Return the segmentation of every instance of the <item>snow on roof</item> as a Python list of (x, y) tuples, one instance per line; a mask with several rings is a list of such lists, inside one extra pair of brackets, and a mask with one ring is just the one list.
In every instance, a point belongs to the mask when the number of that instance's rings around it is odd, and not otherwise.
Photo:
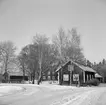
[[(71, 61), (72, 63), (80, 68), (84, 71), (92, 72), (96, 73), (96, 71), (91, 68), (87, 66), (81, 65), (71, 60), (67, 62), (62, 66), (64, 66)], [(56, 72), (60, 70), (61, 68), (61, 66), (59, 66), (57, 70), (56, 71)]]
[(92, 72), (96, 73), (96, 71), (91, 68), (87, 66), (81, 65), (77, 63), (72, 61), (73, 63), (84, 71)]
[[(12, 76), (23, 76), (23, 73), (21, 72), (9, 72), (9, 75)], [(27, 74), (24, 75), (27, 76)]]
[(56, 71), (57, 73), (61, 68), (61, 66), (59, 66)]
[(97, 73), (95, 75), (96, 78), (102, 78), (102, 76)]

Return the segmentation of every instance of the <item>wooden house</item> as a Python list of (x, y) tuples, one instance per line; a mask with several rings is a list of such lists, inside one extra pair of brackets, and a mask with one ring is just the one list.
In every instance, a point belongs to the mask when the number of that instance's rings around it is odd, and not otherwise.
[(58, 81), (60, 85), (65, 84), (69, 84), (67, 85), (74, 84), (75, 84), (79, 82), (80, 83), (84, 83), (89, 80), (96, 77), (95, 76), (96, 71), (91, 68), (87, 66), (81, 65), (71, 60), (67, 62), (63, 65), (59, 67), (56, 71), (58, 74)]

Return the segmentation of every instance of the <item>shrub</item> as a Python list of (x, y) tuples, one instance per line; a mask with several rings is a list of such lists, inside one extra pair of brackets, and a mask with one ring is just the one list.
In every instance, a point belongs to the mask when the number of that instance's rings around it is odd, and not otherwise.
[(79, 85), (84, 87), (88, 85), (85, 83), (82, 83)]
[(86, 85), (93, 86), (98, 86), (100, 83), (98, 79), (92, 79), (88, 81), (87, 80)]

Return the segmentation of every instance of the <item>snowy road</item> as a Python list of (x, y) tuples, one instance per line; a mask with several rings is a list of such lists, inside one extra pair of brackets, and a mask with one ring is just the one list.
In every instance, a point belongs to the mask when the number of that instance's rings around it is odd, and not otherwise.
[[(106, 98), (105, 92), (106, 94), (106, 89), (104, 88), (103, 88), (99, 89), (101, 88), (97, 89), (97, 88), (90, 91), (86, 92), (85, 92), (81, 94), (80, 95), (75, 97), (74, 99), (70, 101), (63, 105), (106, 105), (106, 100), (105, 102)], [(104, 94), (105, 96), (105, 97), (103, 97), (100, 99), (101, 96), (103, 96)]]
[(51, 86), (39, 85), (41, 86), (33, 85), (16, 85), (14, 86), (19, 86), (25, 88), (26, 88), (26, 90), (13, 94), (11, 94), (3, 96), (0, 97), (0, 105), (106, 105), (106, 89), (105, 89), (106, 87), (95, 87), (79, 88), (68, 87), (55, 86), (49, 85)]

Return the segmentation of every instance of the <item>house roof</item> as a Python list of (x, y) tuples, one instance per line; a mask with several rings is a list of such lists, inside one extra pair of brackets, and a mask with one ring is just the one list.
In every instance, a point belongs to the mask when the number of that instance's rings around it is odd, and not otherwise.
[[(92, 72), (96, 73), (96, 71), (91, 68), (87, 66), (81, 65), (71, 60), (67, 62), (63, 65), (64, 67), (67, 63), (71, 62), (75, 65), (82, 69), (83, 71)], [(61, 66), (59, 66), (56, 71), (56, 72), (60, 70), (61, 68)]]
[(81, 65), (77, 63), (72, 61), (73, 63), (84, 71), (92, 72), (96, 73), (97, 72), (93, 69), (87, 66)]
[(57, 73), (61, 68), (61, 66), (59, 66), (56, 71)]
[[(12, 76), (23, 76), (23, 73), (21, 72), (9, 72), (9, 75)], [(27, 76), (27, 74), (24, 75)]]
[(102, 78), (102, 76), (97, 73), (95, 75), (96, 78)]

